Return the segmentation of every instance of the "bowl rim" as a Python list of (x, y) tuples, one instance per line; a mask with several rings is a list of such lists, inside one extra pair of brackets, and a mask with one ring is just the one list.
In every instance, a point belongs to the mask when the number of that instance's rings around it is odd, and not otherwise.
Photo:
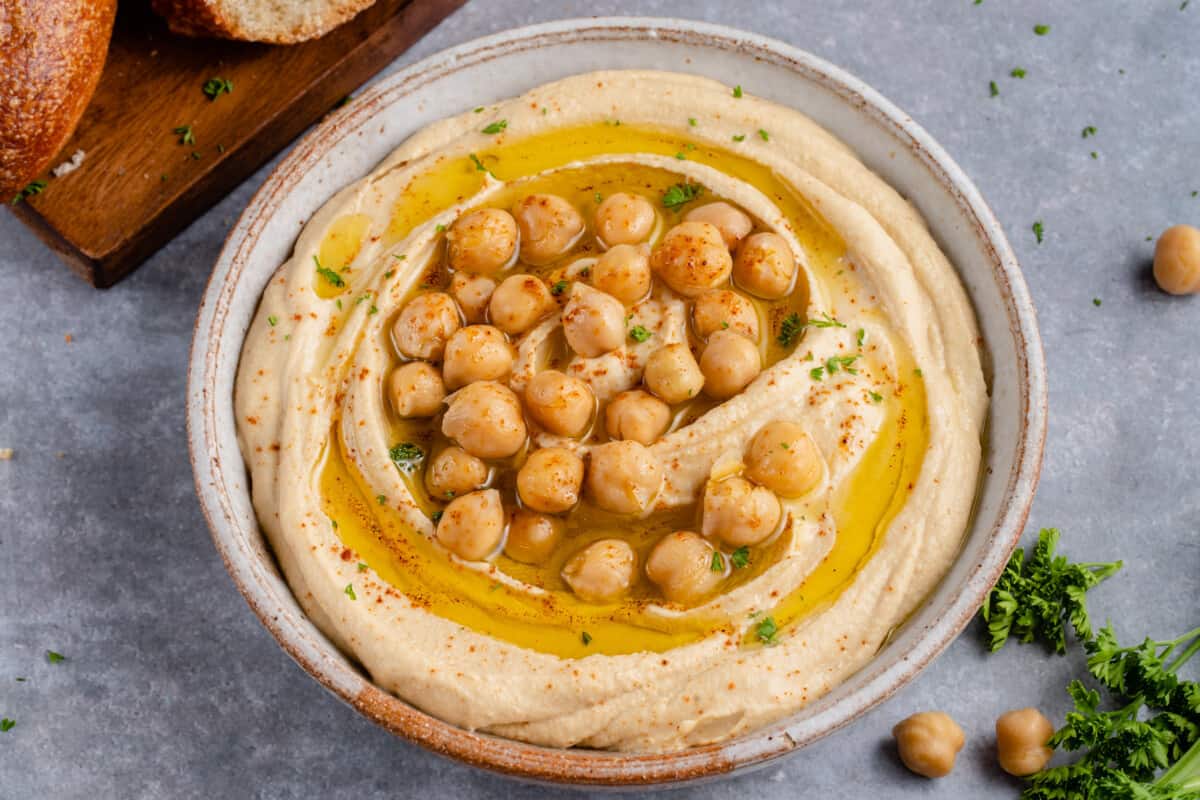
[[(272, 170), (231, 229), (209, 279), (196, 318), (188, 366), (187, 433), (197, 495), (216, 548), (240, 593), (277, 642), (306, 672), (349, 705), (393, 734), (457, 761), (505, 775), (548, 784), (600, 787), (675, 785), (709, 779), (768, 762), (839, 729), (884, 701), (923, 670), (967, 626), (1007, 563), (1024, 530), (1040, 473), (1047, 426), (1047, 396), (1045, 359), (1032, 300), (1014, 254), (996, 218), (970, 179), (931, 136), (895, 105), (850, 73), (787, 43), (727, 26), (671, 18), (604, 17), (559, 20), (497, 32), (435, 53), (377, 82), (345, 109), (311, 129)], [(320, 633), (294, 602), (289, 609), (275, 591), (282, 578), (258, 568), (254, 546), (240, 536), (227, 498), (226, 471), (244, 469), (243, 463), (222, 466), (215, 447), (218, 405), (232, 401), (212, 390), (229, 306), (247, 256), (281, 197), (330, 147), (375, 113), (378, 107), (462, 68), (516, 51), (606, 37), (610, 39), (653, 39), (740, 52), (790, 69), (865, 112), (909, 148), (950, 195), (986, 250), (1015, 342), (1017, 385), (1021, 414), (1015, 458), (983, 556), (963, 579), (964, 587), (903, 658), (877, 672), (853, 692), (815, 714), (800, 736), (787, 729), (790, 717), (727, 742), (658, 754), (634, 754), (543, 747), (461, 729), (434, 717), (379, 689)]]

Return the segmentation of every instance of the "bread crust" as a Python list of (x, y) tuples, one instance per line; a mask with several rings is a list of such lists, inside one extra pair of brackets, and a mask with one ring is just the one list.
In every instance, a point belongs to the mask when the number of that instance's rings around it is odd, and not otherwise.
[(6, 45), (0, 52), (0, 198), (7, 200), (47, 169), (75, 128), (99, 81), (111, 36), (117, 0), (5, 0), (0, 5), (0, 30), (7, 30)]
[(292, 44), (319, 37), (347, 21), (372, 4), (376, 0), (323, 0), (319, 5), (325, 6), (317, 13), (308, 15), (289, 24), (281, 20), (275, 25), (255, 30), (241, 25), (230, 16), (222, 13), (217, 0), (150, 0), (153, 10), (166, 19), (169, 28), (175, 33), (191, 36), (206, 36), (278, 44)]

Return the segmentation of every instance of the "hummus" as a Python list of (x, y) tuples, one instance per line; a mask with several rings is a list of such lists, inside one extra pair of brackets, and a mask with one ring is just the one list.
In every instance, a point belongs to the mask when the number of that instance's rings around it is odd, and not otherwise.
[(661, 752), (729, 739), (793, 713), (862, 667), (940, 580), (956, 556), (975, 497), (987, 396), (972, 309), (957, 276), (916, 211), (839, 141), (799, 113), (694, 75), (629, 71), (581, 74), (434, 124), (409, 138), (371, 174), (340, 191), (304, 226), (291, 257), (271, 280), (246, 339), (236, 385), (236, 412), (257, 514), (289, 583), (310, 618), (384, 689), (455, 725), (544, 745)]

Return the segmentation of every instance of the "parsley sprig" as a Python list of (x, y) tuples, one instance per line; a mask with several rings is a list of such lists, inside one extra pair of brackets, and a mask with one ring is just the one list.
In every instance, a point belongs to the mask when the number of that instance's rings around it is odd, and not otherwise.
[(697, 184), (674, 184), (663, 194), (662, 201), (663, 206), (672, 210), (677, 210), (682, 206), (700, 197), (703, 192), (703, 188)]

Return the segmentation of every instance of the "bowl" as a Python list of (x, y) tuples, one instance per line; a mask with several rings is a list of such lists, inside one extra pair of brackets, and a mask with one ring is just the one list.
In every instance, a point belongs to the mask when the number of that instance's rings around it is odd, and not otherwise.
[[(827, 62), (778, 41), (724, 27), (680, 20), (612, 18), (560, 21), (496, 34), (437, 54), (388, 77), (304, 137), (270, 175), (233, 228), (213, 272), (198, 313), (189, 367), (188, 429), (196, 487), (217, 548), (244, 598), (279, 643), (308, 673), (358, 711), (399, 736), (457, 760), (508, 775), (556, 784), (617, 786), (674, 784), (734, 773), (787, 754), (854, 720), (916, 676), (967, 625), (1004, 567), (1024, 528), (1039, 473), (1046, 428), (1045, 364), (1033, 306), (1016, 259), (996, 219), (966, 175), (916, 123), (871, 88)], [(856, 150), (862, 159), (918, 207), (965, 284), (980, 323), (991, 392), (987, 442), (975, 512), (959, 556), (933, 594), (865, 668), (796, 715), (732, 741), (661, 754), (623, 754), (581, 749), (551, 749), (462, 730), (420, 711), (378, 688), (307, 619), (280, 573), (254, 516), (247, 473), (238, 446), (232, 396), (242, 344), (265, 284), (289, 255), (300, 227), (336, 190), (367, 173), (407, 136), (431, 122), (478, 105), (484, 105), (569, 74), (613, 68), (645, 68), (689, 72), (726, 80), (733, 76), (754, 93), (805, 112)]]

